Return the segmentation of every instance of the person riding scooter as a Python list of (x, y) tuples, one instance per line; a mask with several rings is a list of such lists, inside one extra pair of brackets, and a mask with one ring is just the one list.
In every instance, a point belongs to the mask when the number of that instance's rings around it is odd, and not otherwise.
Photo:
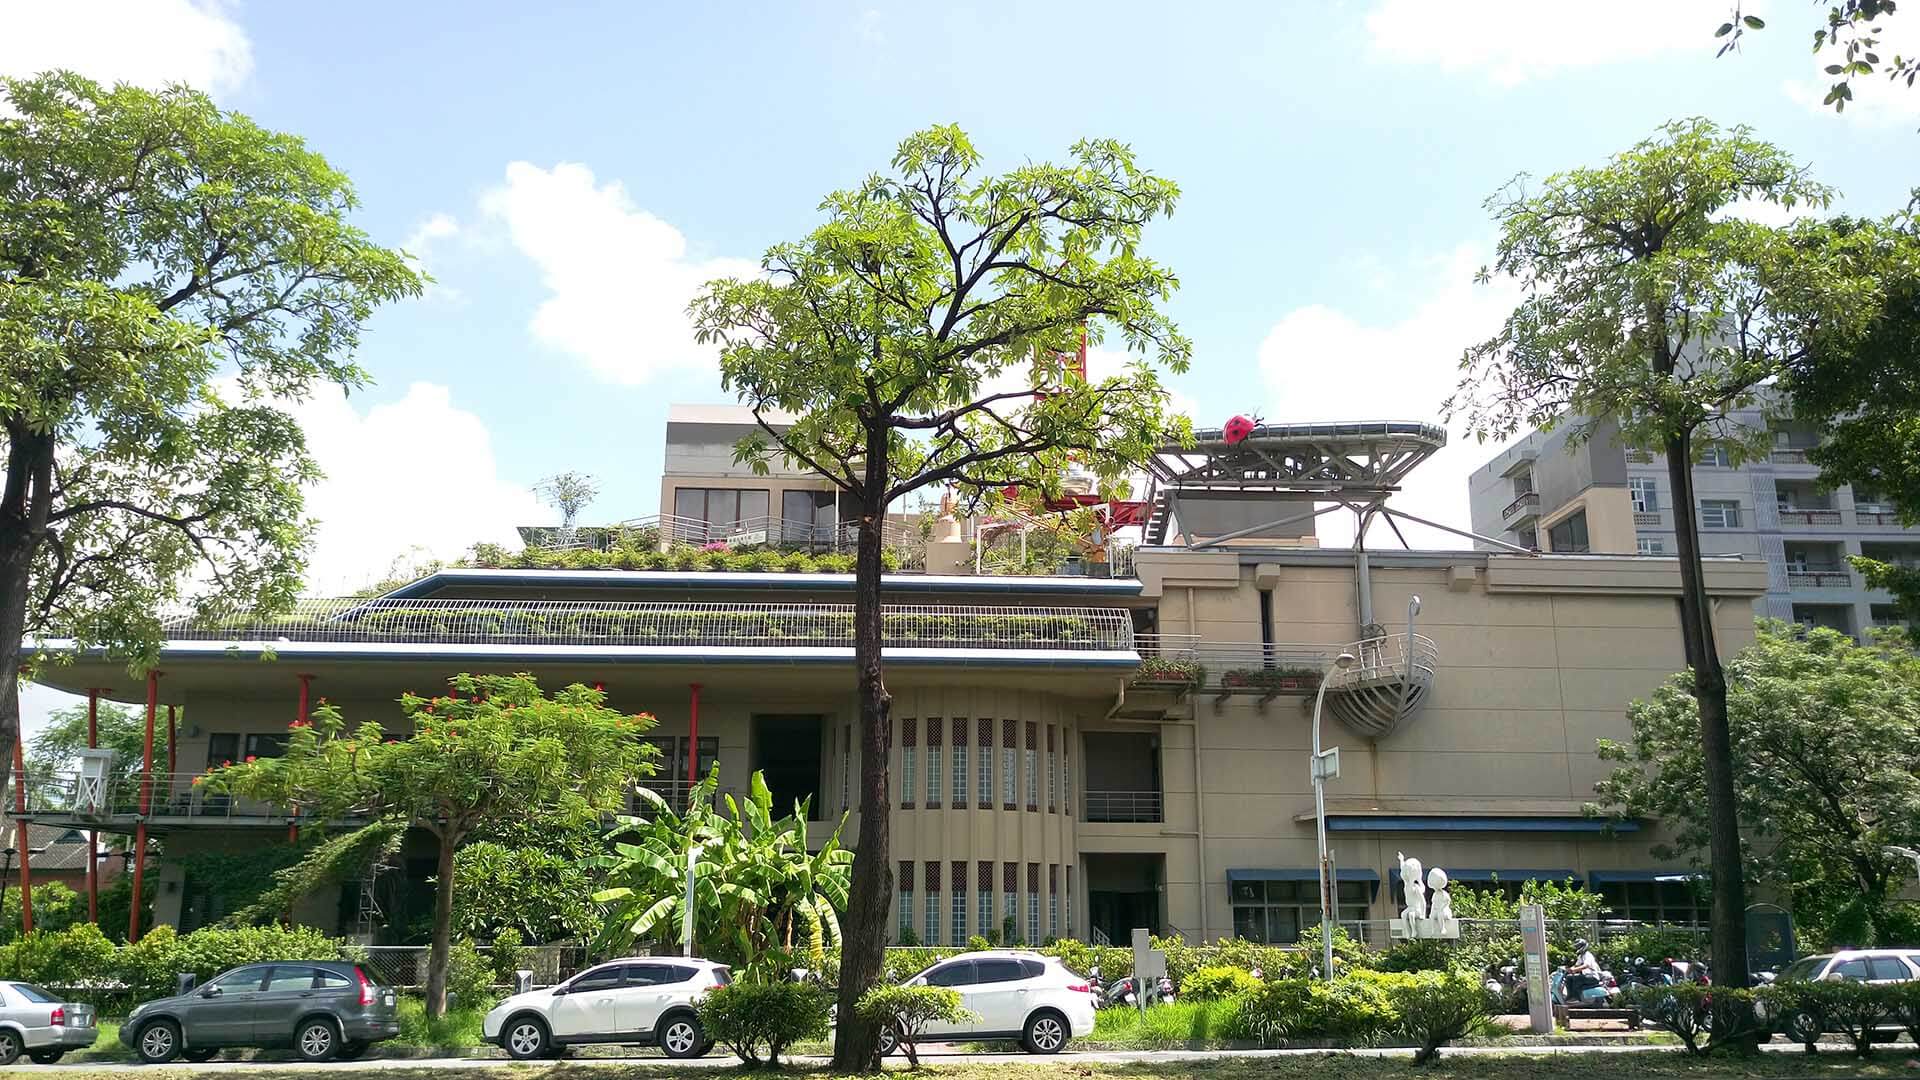
[(1602, 970), (1586, 939), (1579, 939), (1573, 944), (1577, 959), (1567, 970), (1565, 990), (1570, 1000), (1577, 1001), (1581, 1000), (1585, 991), (1602, 984)]

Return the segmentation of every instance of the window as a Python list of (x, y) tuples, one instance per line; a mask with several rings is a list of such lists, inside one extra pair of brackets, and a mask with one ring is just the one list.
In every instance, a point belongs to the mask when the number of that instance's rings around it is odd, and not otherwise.
[(316, 989), (340, 989), (348, 987), (352, 982), (345, 976), (327, 969), (317, 969), (317, 978), (315, 984)]
[(1664, 541), (1658, 537), (1639, 537), (1636, 541), (1636, 547), (1639, 554), (1644, 555), (1661, 555), (1664, 551)]
[(1058, 813), (1058, 770), (1055, 764), (1058, 755), (1054, 752), (1053, 731), (1051, 725), (1048, 730), (1048, 757), (1045, 768), (1047, 777), (1048, 799), (1048, 813)]
[(1072, 937), (1075, 933), (1072, 904), (1073, 894), (1073, 868), (1069, 865), (1065, 870), (1065, 915), (1067, 927), (1067, 936)]
[(623, 968), (618, 965), (610, 965), (583, 974), (567, 985), (570, 993), (618, 988), (623, 983)]
[(978, 789), (977, 794), (978, 806), (983, 809), (990, 807), (993, 793), (991, 769), (993, 752), (991, 720), (980, 722), (979, 731), (981, 737), (979, 747)]
[(1039, 891), (1030, 891), (1028, 895), (1028, 924), (1029, 932), (1028, 937), (1030, 943), (1037, 943), (1043, 940), (1043, 934), (1040, 919)]
[(830, 544), (834, 540), (836, 523), (835, 491), (785, 491), (782, 497), (781, 528), (781, 540), (788, 543)]
[(1908, 980), (1914, 977), (1903, 961), (1893, 956), (1868, 957), (1872, 980), (1879, 981)]
[(909, 745), (902, 748), (902, 771), (901, 802), (902, 808), (912, 808), (915, 804), (915, 790), (918, 773), (915, 747)]
[(1549, 527), (1549, 548), (1554, 552), (1586, 553), (1590, 550), (1586, 516), (1584, 510), (1580, 510), (1563, 520)]
[[(1253, 941), (1270, 944), (1290, 944), (1298, 941), (1302, 929), (1319, 925), (1319, 883), (1313, 879), (1296, 881), (1234, 882), (1231, 886), (1235, 935)], [(1339, 922), (1365, 921), (1371, 891), (1368, 882), (1341, 881), (1336, 883), (1336, 909), (1332, 916)]]
[(1699, 518), (1701, 528), (1721, 528), (1726, 529), (1737, 528), (1741, 526), (1740, 505), (1737, 500), (1701, 500), (1700, 505)]
[(46, 990), (32, 984), (18, 982), (10, 984), (11, 991), (30, 1004), (54, 1004), (59, 1003), (64, 999), (50, 995)]
[(245, 736), (244, 757), (272, 758), (284, 757), (286, 749), (288, 736), (284, 731), (273, 733), (250, 733)]
[(1656, 924), (1707, 925), (1710, 906), (1701, 888), (1690, 880), (1665, 881), (1601, 882), (1598, 889), (1614, 917)]
[(679, 539), (720, 539), (744, 523), (768, 518), (769, 496), (767, 490), (680, 488), (675, 490), (674, 513), (680, 520), (674, 529)]
[(975, 961), (967, 960), (948, 964), (933, 970), (926, 976), (926, 984), (935, 987), (957, 987), (975, 985)]
[(1642, 513), (1658, 512), (1659, 506), (1656, 481), (1650, 477), (1634, 477), (1629, 479), (1628, 484), (1633, 510)]
[(990, 887), (979, 889), (977, 899), (978, 933), (985, 935), (994, 932), (993, 899), (993, 894)]
[(841, 803), (843, 809), (852, 809), (850, 778), (850, 765), (853, 755), (851, 732), (851, 725), (843, 726), (843, 742), (841, 758), (842, 770)]
[(210, 981), (208, 987), (218, 987), (227, 993), (257, 990), (265, 978), (269, 970), (267, 965), (251, 965), (233, 970)]
[(1058, 893), (1050, 893), (1048, 901), (1048, 913), (1049, 937), (1057, 939), (1060, 935), (1059, 922), (1060, 915), (1059, 898)]
[(1727, 468), (1733, 467), (1730, 451), (1724, 445), (1711, 445), (1702, 450), (1699, 459), (1699, 465), (1712, 467)]
[(905, 940), (913, 931), (912, 921), (913, 909), (913, 863), (904, 861), (900, 863), (900, 871), (898, 877), (898, 925), (897, 940)]
[(1019, 961), (1014, 959), (993, 958), (974, 961), (975, 975), (974, 984), (985, 984), (1021, 981), (1028, 977), (1023, 964)]
[(1854, 958), (1841, 963), (1834, 968), (1830, 975), (1836, 974), (1842, 979), (1848, 981), (1866, 981), (1869, 977), (1869, 972), (1866, 960), (1862, 958)]
[(1063, 742), (1061, 758), (1061, 779), (1063, 800), (1070, 809), (1073, 804), (1073, 798), (1071, 792), (1072, 773), (1070, 763), (1070, 751)]
[(693, 978), (696, 973), (694, 968), (657, 964), (629, 965), (625, 968), (626, 986), (657, 986), (678, 984)]
[(968, 746), (964, 743), (958, 743), (953, 748), (953, 806), (964, 807), (968, 794)]
[[(685, 736), (654, 736), (646, 739), (660, 751), (656, 774), (658, 778), (670, 781), (683, 781), (689, 776), (689, 738)], [(718, 760), (718, 737), (703, 736), (698, 739), (697, 759), (693, 764), (698, 777), (704, 778)]]
[(207, 765), (211, 767), (229, 765), (240, 759), (240, 735), (236, 733), (214, 733), (209, 736), (208, 745)]
[(955, 860), (951, 865), (950, 885), (951, 889), (951, 915), (950, 944), (954, 947), (965, 947), (967, 935), (967, 897), (965, 884), (967, 863)]
[(1017, 752), (1011, 745), (1002, 748), (1002, 764), (1001, 769), (1003, 796), (1003, 803), (1006, 809), (1015, 809), (1018, 792), (1018, 779)]
[(1029, 810), (1037, 810), (1039, 805), (1038, 778), (1038, 755), (1036, 750), (1029, 748), (1026, 753), (1027, 806)]
[(922, 940), (931, 944), (938, 944), (940, 928), (940, 901), (938, 893), (930, 890), (927, 894), (924, 906), (925, 920)]
[(926, 779), (926, 806), (931, 807), (938, 807), (941, 802), (942, 770), (941, 747), (936, 744), (927, 746)]

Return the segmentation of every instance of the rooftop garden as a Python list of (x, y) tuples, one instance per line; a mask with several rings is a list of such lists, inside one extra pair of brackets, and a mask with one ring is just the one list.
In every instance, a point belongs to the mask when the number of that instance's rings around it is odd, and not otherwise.
[[(822, 552), (768, 545), (733, 547), (721, 542), (699, 545), (675, 545), (664, 551), (658, 549), (656, 535), (652, 546), (629, 542), (602, 549), (584, 547), (568, 548), (528, 547), (515, 552), (494, 544), (477, 544), (455, 566), (486, 569), (522, 569), (820, 573), (851, 574), (855, 566), (852, 552)], [(887, 571), (898, 571), (905, 561), (899, 552), (889, 549), (881, 553)]]

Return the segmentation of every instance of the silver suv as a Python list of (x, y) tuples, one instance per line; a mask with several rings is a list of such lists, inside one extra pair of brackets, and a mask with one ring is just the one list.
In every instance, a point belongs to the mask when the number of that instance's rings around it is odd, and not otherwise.
[[(1852, 981), (1877, 984), (1900, 983), (1920, 978), (1920, 949), (1862, 949), (1842, 950), (1803, 957), (1782, 970), (1776, 982), (1783, 984), (1798, 981)], [(1775, 1024), (1776, 1030), (1797, 1042), (1814, 1042), (1823, 1033), (1819, 1019), (1809, 1013), (1797, 1011), (1780, 1017), (1770, 1017), (1765, 1014), (1763, 1002), (1760, 1011), (1762, 1020)]]

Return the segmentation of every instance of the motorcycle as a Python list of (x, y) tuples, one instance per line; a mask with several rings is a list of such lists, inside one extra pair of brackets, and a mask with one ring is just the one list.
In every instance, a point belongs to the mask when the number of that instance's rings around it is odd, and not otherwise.
[(1138, 1002), (1134, 979), (1129, 975), (1113, 981), (1098, 992), (1095, 996), (1095, 1009), (1102, 1009), (1120, 1006), (1135, 1006)]
[(1553, 1002), (1564, 1005), (1573, 1004), (1592, 1007), (1607, 1005), (1621, 993), (1618, 984), (1611, 973), (1602, 971), (1599, 976), (1576, 975), (1563, 966), (1555, 971), (1550, 982), (1550, 990)]

